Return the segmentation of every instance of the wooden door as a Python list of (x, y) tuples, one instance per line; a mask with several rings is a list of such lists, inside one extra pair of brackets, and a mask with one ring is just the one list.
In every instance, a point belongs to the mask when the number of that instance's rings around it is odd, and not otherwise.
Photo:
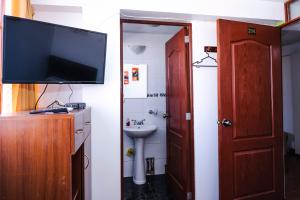
[(225, 20), (218, 20), (218, 72), (219, 94), (219, 120), (224, 122), (219, 127), (219, 161), (220, 183), (220, 200), (227, 200), (238, 199), (249, 200), (283, 200), (283, 132), (282, 113), (281, 56), (280, 32), (279, 28), (253, 24), (229, 21)]
[(190, 132), (189, 121), (187, 121), (186, 116), (190, 111), (189, 98), (189, 82), (188, 51), (188, 44), (185, 44), (185, 37), (187, 32), (184, 28), (166, 43), (166, 54), (167, 90), (167, 112), (170, 116), (167, 120), (167, 169), (166, 171), (168, 186), (175, 198), (180, 200), (187, 199), (187, 193), (191, 190), (190, 177), (191, 169), (190, 171), (189, 147), (191, 147), (189, 142)]

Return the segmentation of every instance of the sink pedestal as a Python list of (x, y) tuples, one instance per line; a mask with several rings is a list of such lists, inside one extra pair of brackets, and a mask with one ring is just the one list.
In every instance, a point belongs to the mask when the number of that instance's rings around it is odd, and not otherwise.
[(141, 185), (146, 183), (145, 167), (144, 164), (145, 164), (144, 159), (144, 138), (134, 138), (135, 148), (134, 164), (133, 169), (133, 182), (138, 185)]
[(146, 182), (145, 168), (144, 163), (145, 165), (144, 158), (144, 139), (152, 134), (157, 130), (157, 126), (153, 125), (150, 125), (146, 126), (140, 126), (128, 127), (124, 127), (124, 132), (130, 137), (134, 139), (135, 147), (135, 151), (133, 167), (133, 180), (135, 184), (140, 185), (145, 184)]

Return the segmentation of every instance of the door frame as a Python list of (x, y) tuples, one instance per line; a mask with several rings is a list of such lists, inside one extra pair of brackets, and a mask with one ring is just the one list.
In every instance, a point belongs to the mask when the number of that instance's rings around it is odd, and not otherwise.
[(300, 16), (296, 18), (286, 22), (279, 26), (280, 30), (281, 29), (285, 27), (293, 24), (298, 23), (300, 22)]
[(192, 199), (195, 200), (195, 163), (194, 158), (195, 160), (194, 145), (194, 118), (193, 95), (193, 77), (192, 54), (192, 23), (175, 22), (159, 21), (144, 20), (132, 19), (120, 19), (120, 82), (120, 113), (120, 122), (121, 120), (120, 129), (120, 134), (121, 142), (120, 146), (121, 166), (120, 171), (121, 169), (121, 200), (123, 200), (124, 194), (124, 183), (123, 179), (124, 173), (123, 174), (124, 161), (123, 157), (124, 153), (123, 148), (123, 94), (123, 26), (125, 23), (140, 24), (153, 24), (158, 25), (177, 26), (181, 26), (188, 29), (189, 42), (188, 47), (188, 58), (189, 68), (188, 66), (189, 74), (188, 80), (189, 90), (189, 98), (191, 118), (189, 125), (190, 125), (189, 140), (191, 145), (189, 149), (190, 155), (190, 178), (191, 182), (190, 183), (192, 195)]

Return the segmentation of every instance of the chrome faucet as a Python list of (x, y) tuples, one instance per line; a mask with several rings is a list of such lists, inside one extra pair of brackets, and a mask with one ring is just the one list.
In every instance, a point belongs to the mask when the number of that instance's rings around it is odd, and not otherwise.
[(133, 125), (144, 125), (145, 119), (139, 121), (137, 120), (131, 120), (133, 123)]

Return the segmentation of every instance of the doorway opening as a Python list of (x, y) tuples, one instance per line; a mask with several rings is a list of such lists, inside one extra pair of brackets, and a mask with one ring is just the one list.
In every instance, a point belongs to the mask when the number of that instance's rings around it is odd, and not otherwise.
[(163, 22), (122, 19), (121, 24), (121, 138), (121, 175), (122, 199), (194, 199), (194, 150), (193, 121), (192, 66), (191, 49), (192, 27), (190, 23)]
[(299, 199), (300, 195), (300, 125), (299, 121), (300, 117), (300, 108), (299, 104), (300, 98), (300, 68), (299, 64), (300, 60), (300, 22), (298, 21), (283, 27), (281, 32), (282, 38), (282, 73), (283, 95), (283, 120), (284, 142), (285, 168), (285, 195), (287, 200)]

